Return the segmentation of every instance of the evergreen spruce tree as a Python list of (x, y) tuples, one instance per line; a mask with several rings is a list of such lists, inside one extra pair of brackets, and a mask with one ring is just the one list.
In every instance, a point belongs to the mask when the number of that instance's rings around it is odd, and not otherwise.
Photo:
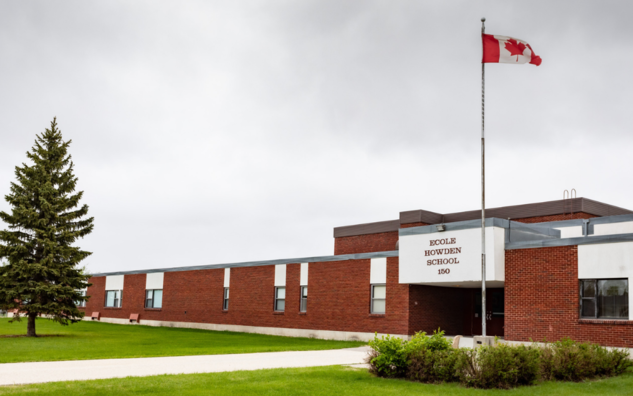
[(28, 317), (27, 336), (36, 336), (35, 320), (38, 315), (44, 315), (64, 325), (77, 322), (84, 316), (75, 303), (87, 300), (80, 291), (88, 286), (89, 275), (77, 264), (92, 253), (71, 245), (78, 239), (93, 231), (93, 218), (84, 218), (88, 212), (88, 205), (78, 206), (84, 192), (75, 192), (77, 180), (73, 173), (73, 163), (67, 150), (72, 140), (64, 142), (54, 118), (49, 129), (36, 137), (35, 146), (26, 154), (32, 165), (23, 164), (15, 167), (16, 183), (12, 182), (10, 192), (5, 198), (12, 208), (10, 214), (0, 211), (0, 218), (9, 228), (0, 232), (0, 258), (6, 262), (0, 268), (0, 309), (19, 309), (13, 320), (20, 321), (20, 316)]

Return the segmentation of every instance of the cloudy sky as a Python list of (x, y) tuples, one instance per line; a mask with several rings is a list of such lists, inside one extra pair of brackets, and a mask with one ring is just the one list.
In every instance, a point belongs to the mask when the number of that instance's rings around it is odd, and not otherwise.
[[(632, 167), (633, 40), (632, 3), (627, 1), (326, 1), (267, 1), (5, 1), (0, 3), (0, 195), (8, 194), (15, 166), (25, 161), (25, 153), (55, 115), (65, 138), (70, 140), (80, 188), (95, 220), (95, 231), (78, 244), (95, 253), (84, 262), (91, 273), (101, 272), (333, 254), (332, 227), (397, 218), (400, 211), (420, 208), (443, 213), (475, 209), (480, 205), (479, 165), (481, 72), (480, 17), (487, 17), (486, 32), (520, 38), (530, 43), (543, 60), (542, 66), (486, 65), (487, 205), (491, 207), (560, 199), (565, 189), (575, 188), (581, 196), (633, 209), (633, 189), (628, 172)], [(0, 210), (11, 209), (2, 200)]]

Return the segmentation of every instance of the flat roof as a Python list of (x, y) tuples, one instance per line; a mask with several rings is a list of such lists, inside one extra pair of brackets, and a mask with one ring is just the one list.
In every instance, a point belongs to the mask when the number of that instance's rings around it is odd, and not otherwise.
[(197, 270), (216, 269), (240, 267), (250, 267), (271, 265), (284, 264), (312, 263), (317, 262), (330, 262), (365, 259), (389, 257), (398, 257), (398, 250), (394, 251), (349, 254), (341, 255), (307, 257), (297, 258), (254, 261), (231, 263), (191, 266), (162, 268), (158, 268), (141, 270), (123, 271), (119, 271), (103, 273), (91, 274), (92, 277), (98, 277), (116, 275), (122, 275), (141, 274), (163, 272), (176, 272)]
[[(633, 211), (582, 197), (576, 198), (491, 208), (486, 208), (486, 218), (491, 217), (514, 220), (526, 218), (576, 213), (581, 212), (600, 217), (618, 215), (633, 214)], [(442, 214), (425, 210), (420, 209), (400, 212), (400, 219), (337, 227), (334, 228), (334, 238), (398, 231), (402, 224), (421, 223), (431, 224), (448, 223), (471, 220), (481, 219), (481, 209), (469, 211)]]

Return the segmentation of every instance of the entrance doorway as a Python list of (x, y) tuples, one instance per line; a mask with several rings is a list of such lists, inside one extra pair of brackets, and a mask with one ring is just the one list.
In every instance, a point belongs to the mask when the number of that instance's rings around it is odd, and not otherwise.
[(482, 315), (486, 315), (486, 321), (487, 335), (502, 337), (504, 336), (504, 288), (487, 288), (486, 310), (482, 310), (481, 289), (465, 289), (466, 295), (465, 302), (466, 306), (464, 311), (465, 315), (464, 322), (464, 329), (463, 333), (466, 335), (481, 335), (482, 331)]

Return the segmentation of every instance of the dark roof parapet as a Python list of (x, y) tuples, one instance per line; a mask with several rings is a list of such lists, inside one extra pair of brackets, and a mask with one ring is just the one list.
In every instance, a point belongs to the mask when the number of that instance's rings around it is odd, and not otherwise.
[[(633, 214), (633, 211), (582, 197), (563, 200), (558, 200), (486, 209), (486, 218), (518, 219), (534, 217), (539, 217), (581, 212), (597, 216), (608, 216), (628, 214)], [(434, 224), (473, 220), (481, 218), (481, 210), (476, 210), (444, 214), (437, 213), (420, 209), (400, 212), (399, 220), (393, 220), (339, 227), (334, 227), (334, 238), (397, 231), (401, 224), (419, 223)]]

